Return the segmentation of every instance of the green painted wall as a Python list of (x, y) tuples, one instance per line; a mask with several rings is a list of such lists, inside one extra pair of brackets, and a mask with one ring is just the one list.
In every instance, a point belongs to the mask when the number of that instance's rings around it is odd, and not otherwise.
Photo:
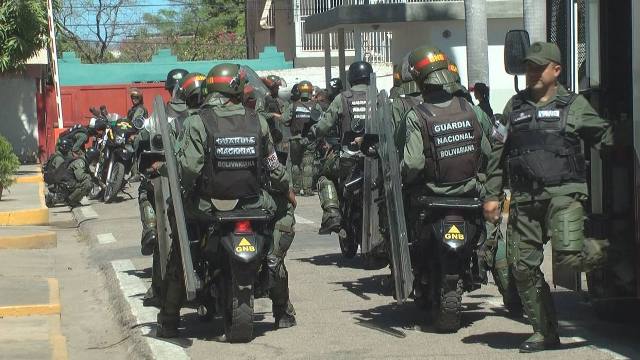
[(169, 49), (163, 49), (153, 56), (151, 62), (145, 63), (117, 63), (95, 64), (82, 64), (73, 52), (64, 52), (62, 57), (59, 61), (59, 73), (61, 86), (96, 85), (142, 82), (164, 81), (168, 72), (175, 68), (183, 68), (191, 72), (199, 72), (207, 74), (212, 67), (220, 63), (231, 62), (249, 66), (256, 71), (265, 70), (277, 70), (293, 68), (293, 63), (285, 60), (284, 53), (280, 52), (274, 47), (265, 47), (264, 51), (260, 53), (258, 59), (244, 59), (201, 61), (190, 61), (182, 62), (172, 55)]

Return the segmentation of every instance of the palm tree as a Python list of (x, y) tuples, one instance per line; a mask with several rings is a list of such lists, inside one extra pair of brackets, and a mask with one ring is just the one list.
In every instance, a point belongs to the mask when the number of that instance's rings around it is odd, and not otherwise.
[(547, 41), (546, 30), (546, 0), (523, 0), (524, 29), (529, 33), (531, 42), (543, 41)]
[(472, 85), (478, 82), (489, 84), (488, 47), (486, 0), (464, 0), (465, 12), (465, 18), (467, 53), (467, 72), (468, 84)]

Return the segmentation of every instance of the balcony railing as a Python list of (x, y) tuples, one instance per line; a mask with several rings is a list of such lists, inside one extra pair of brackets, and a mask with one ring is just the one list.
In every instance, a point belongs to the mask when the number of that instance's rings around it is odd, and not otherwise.
[[(304, 33), (305, 19), (309, 16), (327, 11), (341, 5), (393, 4), (400, 3), (441, 2), (460, 2), (464, 0), (294, 0), (295, 9), (296, 33), (296, 43), (298, 56), (320, 56), (323, 51), (322, 34), (308, 34)], [(390, 32), (361, 32), (362, 55), (364, 60), (373, 63), (391, 63), (390, 54), (392, 37)], [(354, 33), (345, 33), (345, 50), (350, 51), (354, 51)], [(330, 37), (330, 45), (332, 50), (337, 50), (337, 34), (332, 33)]]

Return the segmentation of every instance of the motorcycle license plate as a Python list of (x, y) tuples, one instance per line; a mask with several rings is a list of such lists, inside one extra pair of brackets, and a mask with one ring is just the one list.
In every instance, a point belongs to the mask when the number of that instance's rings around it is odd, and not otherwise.
[(445, 222), (444, 225), (444, 233), (443, 231), (445, 241), (459, 241), (464, 242), (465, 238), (465, 222)]
[(248, 253), (251, 254), (256, 252), (256, 242), (255, 235), (251, 234), (245, 234), (235, 235), (234, 233), (233, 238), (234, 251), (238, 254), (244, 254)]

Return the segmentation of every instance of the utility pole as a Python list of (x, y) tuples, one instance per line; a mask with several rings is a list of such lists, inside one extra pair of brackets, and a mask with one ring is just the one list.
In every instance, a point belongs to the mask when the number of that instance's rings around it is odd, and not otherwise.
[(531, 42), (543, 42), (547, 41), (546, 28), (546, 0), (523, 0), (523, 8), (524, 28), (529, 34)]
[(467, 59), (467, 71), (468, 85), (471, 86), (477, 82), (489, 84), (488, 44), (487, 21), (486, 0), (464, 0), (465, 12), (466, 43)]

